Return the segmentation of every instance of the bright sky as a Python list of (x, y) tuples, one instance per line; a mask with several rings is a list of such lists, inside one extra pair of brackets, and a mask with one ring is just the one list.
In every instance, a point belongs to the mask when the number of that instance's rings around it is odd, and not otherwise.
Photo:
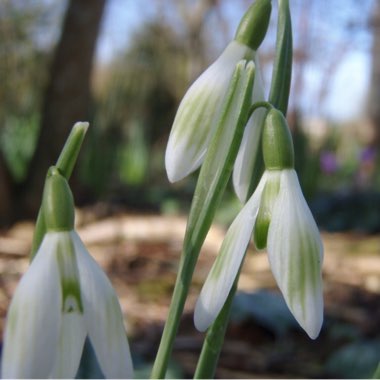
[[(354, 46), (346, 53), (341, 61), (336, 63), (337, 67), (332, 82), (329, 86), (329, 93), (318, 106), (314, 108), (313, 103), (318, 96), (318, 90), (322, 81), (320, 68), (316, 65), (306, 65), (304, 81), (308, 89), (307, 94), (301, 103), (307, 111), (315, 116), (326, 116), (339, 121), (356, 118), (365, 112), (365, 105), (370, 73), (370, 36), (368, 32), (361, 44), (365, 47), (358, 49)], [(110, 60), (114, 54), (124, 49), (128, 44), (129, 39), (142, 23), (152, 18), (157, 17), (160, 1), (144, 0), (108, 0), (101, 33), (98, 45), (97, 58), (104, 62)], [(231, 38), (242, 14), (251, 2), (242, 0), (225, 0), (221, 2), (223, 8), (222, 11), (229, 28), (228, 33)], [(331, 21), (327, 18), (315, 23), (319, 29), (325, 31), (327, 36), (336, 42), (341, 37), (342, 31), (337, 29), (335, 20)], [(349, 5), (352, 0), (329, 0), (329, 2), (317, 0), (313, 15), (317, 17), (325, 14), (326, 9), (321, 9), (325, 3), (338, 6)], [(363, 0), (363, 8), (370, 9), (374, 0)], [(355, 18), (355, 12), (351, 16), (352, 10), (347, 8), (348, 21)], [(345, 14), (340, 7), (338, 16), (330, 13), (330, 17), (337, 17)], [(170, 17), (171, 10), (167, 9), (166, 17)], [(295, 46), (297, 42), (297, 35), (294, 35)], [(179, 21), (173, 17), (173, 24)], [(272, 18), (276, 22), (273, 13)], [(346, 21), (337, 20), (342, 23)], [(214, 22), (210, 18), (210, 23)]]

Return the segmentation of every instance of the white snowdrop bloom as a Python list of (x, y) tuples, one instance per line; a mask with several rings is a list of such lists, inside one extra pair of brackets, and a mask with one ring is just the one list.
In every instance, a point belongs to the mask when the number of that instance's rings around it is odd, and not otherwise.
[(222, 103), (232, 77), (236, 64), (243, 59), (252, 60), (255, 54), (252, 49), (236, 41), (232, 41), (226, 48), (220, 56), (191, 86), (186, 93), (179, 106), (172, 128), (167, 145), (165, 157), (165, 162), (168, 179), (172, 182), (179, 181), (197, 169), (202, 163), (209, 144), (219, 120)]
[(123, 317), (117, 297), (109, 280), (87, 251), (76, 232), (72, 230), (68, 232), (48, 232), (45, 237), (31, 266), (22, 278), (16, 290), (8, 312), (2, 360), (2, 378), (74, 378), (78, 369), (86, 336), (88, 336), (92, 344), (102, 371), (107, 378), (132, 378), (133, 370), (129, 347), (123, 324)]
[[(252, 61), (256, 64), (256, 52), (265, 37), (269, 23), (271, 11), (271, 0), (257, 0), (252, 4), (243, 17), (238, 27), (233, 41), (229, 43), (217, 60), (190, 86), (180, 104), (173, 124), (166, 151), (165, 162), (168, 179), (172, 182), (179, 181), (198, 168), (202, 163), (211, 139), (219, 122), (222, 104), (227, 92), (236, 64), (242, 60)], [(256, 122), (260, 110), (252, 118), (245, 136), (239, 165), (236, 184), (239, 193), (244, 192), (244, 185), (246, 174), (252, 166), (252, 158), (245, 152), (252, 148), (251, 143), (257, 144), (256, 140), (257, 132)], [(263, 99), (261, 80), (253, 88), (253, 103)]]
[(103, 373), (106, 378), (130, 378), (133, 374), (132, 362), (121, 310), (116, 294), (108, 278), (89, 254), (78, 235), (74, 230), (74, 201), (67, 181), (56, 167), (51, 167), (46, 178), (40, 216), (44, 221), (46, 228), (42, 241), (28, 270), (22, 278), (15, 292), (8, 311), (1, 364), (2, 378), (74, 378), (78, 370), (86, 336), (88, 337), (94, 349), (97, 360)]
[(271, 270), (290, 310), (300, 325), (313, 340), (318, 336), (323, 322), (323, 299), (322, 276), (323, 246), (317, 226), (302, 193), (296, 173), (294, 169), (294, 154), (291, 138), (285, 119), (278, 110), (270, 110), (266, 118), (263, 134), (263, 150), (266, 169), (255, 192), (237, 216), (227, 232), (219, 254), (205, 282), (195, 308), (194, 321), (197, 328), (203, 332), (214, 321), (224, 304), (238, 272), (252, 235), (258, 248), (267, 248)]

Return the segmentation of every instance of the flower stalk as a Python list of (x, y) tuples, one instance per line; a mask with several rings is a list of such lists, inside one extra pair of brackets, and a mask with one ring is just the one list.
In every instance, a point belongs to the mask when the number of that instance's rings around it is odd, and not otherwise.
[[(251, 113), (258, 107), (265, 107), (266, 110), (258, 121), (260, 123), (259, 130), (263, 128), (267, 113), (273, 106), (280, 110), (286, 116), (290, 89), (292, 62), (292, 33), (291, 18), (288, 0), (279, 0), (278, 18), (276, 44), (276, 51), (271, 84), (271, 89), (268, 102), (258, 102), (252, 106)], [(220, 343), (220, 337), (213, 333), (223, 325), (225, 330), (228, 324), (230, 312), (232, 305), (231, 301), (235, 294), (240, 275), (240, 271), (236, 276), (234, 284), (229, 293), (227, 300), (217, 318), (208, 329), (201, 355), (198, 362), (196, 373), (196, 378), (213, 378), (216, 366), (222, 346)], [(245, 202), (252, 196), (260, 180), (264, 167), (264, 162), (260, 145), (256, 152), (253, 152), (255, 165), (251, 169), (252, 172), (246, 193), (242, 192), (239, 198)], [(238, 171), (234, 170), (234, 185), (238, 180)], [(261, 140), (261, 133), (258, 138)]]
[(204, 163), (201, 168), (190, 211), (178, 273), (167, 320), (151, 375), (152, 378), (164, 378), (175, 338), (200, 250), (210, 227), (217, 207), (220, 201), (232, 171), (232, 167), (239, 148), (250, 107), (255, 68), (253, 62), (242, 61), (237, 64), (227, 93), (224, 99), (221, 113), (219, 117), (218, 127), (207, 151)]

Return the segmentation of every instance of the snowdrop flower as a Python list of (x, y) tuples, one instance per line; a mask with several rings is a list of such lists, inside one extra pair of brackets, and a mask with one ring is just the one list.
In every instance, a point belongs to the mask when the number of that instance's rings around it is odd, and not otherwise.
[[(169, 138), (165, 156), (165, 164), (168, 178), (172, 183), (182, 179), (195, 170), (201, 165), (220, 116), (223, 99), (226, 93), (236, 65), (242, 59), (257, 61), (256, 51), (265, 36), (269, 21), (271, 9), (271, 0), (257, 0), (250, 8), (242, 19), (234, 40), (229, 44), (220, 56), (191, 86), (180, 103)], [(245, 152), (252, 140), (258, 141), (259, 134), (257, 130), (255, 116), (252, 116), (245, 136), (240, 160), (245, 162), (248, 156)], [(263, 100), (262, 82), (258, 80), (253, 89), (253, 102)], [(244, 169), (252, 168), (252, 164), (250, 162), (240, 165), (239, 173)], [(246, 174), (238, 174), (244, 178)]]
[(318, 336), (323, 322), (323, 303), (321, 269), (323, 257), (323, 247), (317, 226), (303, 196), (293, 164), (293, 148), (290, 134), (283, 116), (278, 110), (271, 110), (266, 118), (263, 134), (263, 145), (264, 161), (266, 169), (256, 190), (229, 228), (218, 256), (208, 276), (197, 301), (194, 317), (195, 325), (202, 332), (214, 321), (224, 304), (240, 267), (253, 232), (257, 248), (267, 248), (271, 270), (290, 310), (300, 325), (313, 340)]
[(127, 339), (123, 324), (123, 317), (117, 297), (108, 278), (89, 254), (78, 235), (73, 229), (74, 211), (72, 196), (66, 181), (54, 167), (49, 173), (46, 181), (43, 199), (43, 210), (47, 226), (47, 232), (29, 269), (22, 278), (12, 300), (7, 317), (2, 362), (2, 378), (74, 378), (78, 369), (86, 336), (90, 339), (103, 374), (108, 378), (130, 378), (132, 374), (132, 363)]

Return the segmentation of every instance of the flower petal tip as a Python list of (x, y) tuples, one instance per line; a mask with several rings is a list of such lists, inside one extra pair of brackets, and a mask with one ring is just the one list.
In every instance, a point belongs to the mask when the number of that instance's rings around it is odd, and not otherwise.
[(305, 331), (309, 337), (309, 338), (313, 340), (317, 339), (321, 331), (323, 322), (323, 317), (321, 318), (318, 319), (320, 320), (313, 321), (311, 324), (310, 322), (305, 324), (300, 324), (301, 326)]
[(194, 312), (194, 324), (197, 330), (201, 332), (205, 332), (208, 328), (213, 322), (216, 317), (211, 311), (210, 313), (210, 308), (205, 305), (204, 302), (202, 295), (201, 294), (196, 303), (196, 304)]
[(170, 137), (168, 143), (165, 155), (165, 166), (167, 174), (168, 180), (172, 183), (178, 182), (183, 179), (197, 169), (201, 163), (203, 158), (203, 155), (199, 158), (195, 160), (191, 158), (191, 154), (186, 156), (185, 148), (179, 145), (174, 143), (174, 138)]

